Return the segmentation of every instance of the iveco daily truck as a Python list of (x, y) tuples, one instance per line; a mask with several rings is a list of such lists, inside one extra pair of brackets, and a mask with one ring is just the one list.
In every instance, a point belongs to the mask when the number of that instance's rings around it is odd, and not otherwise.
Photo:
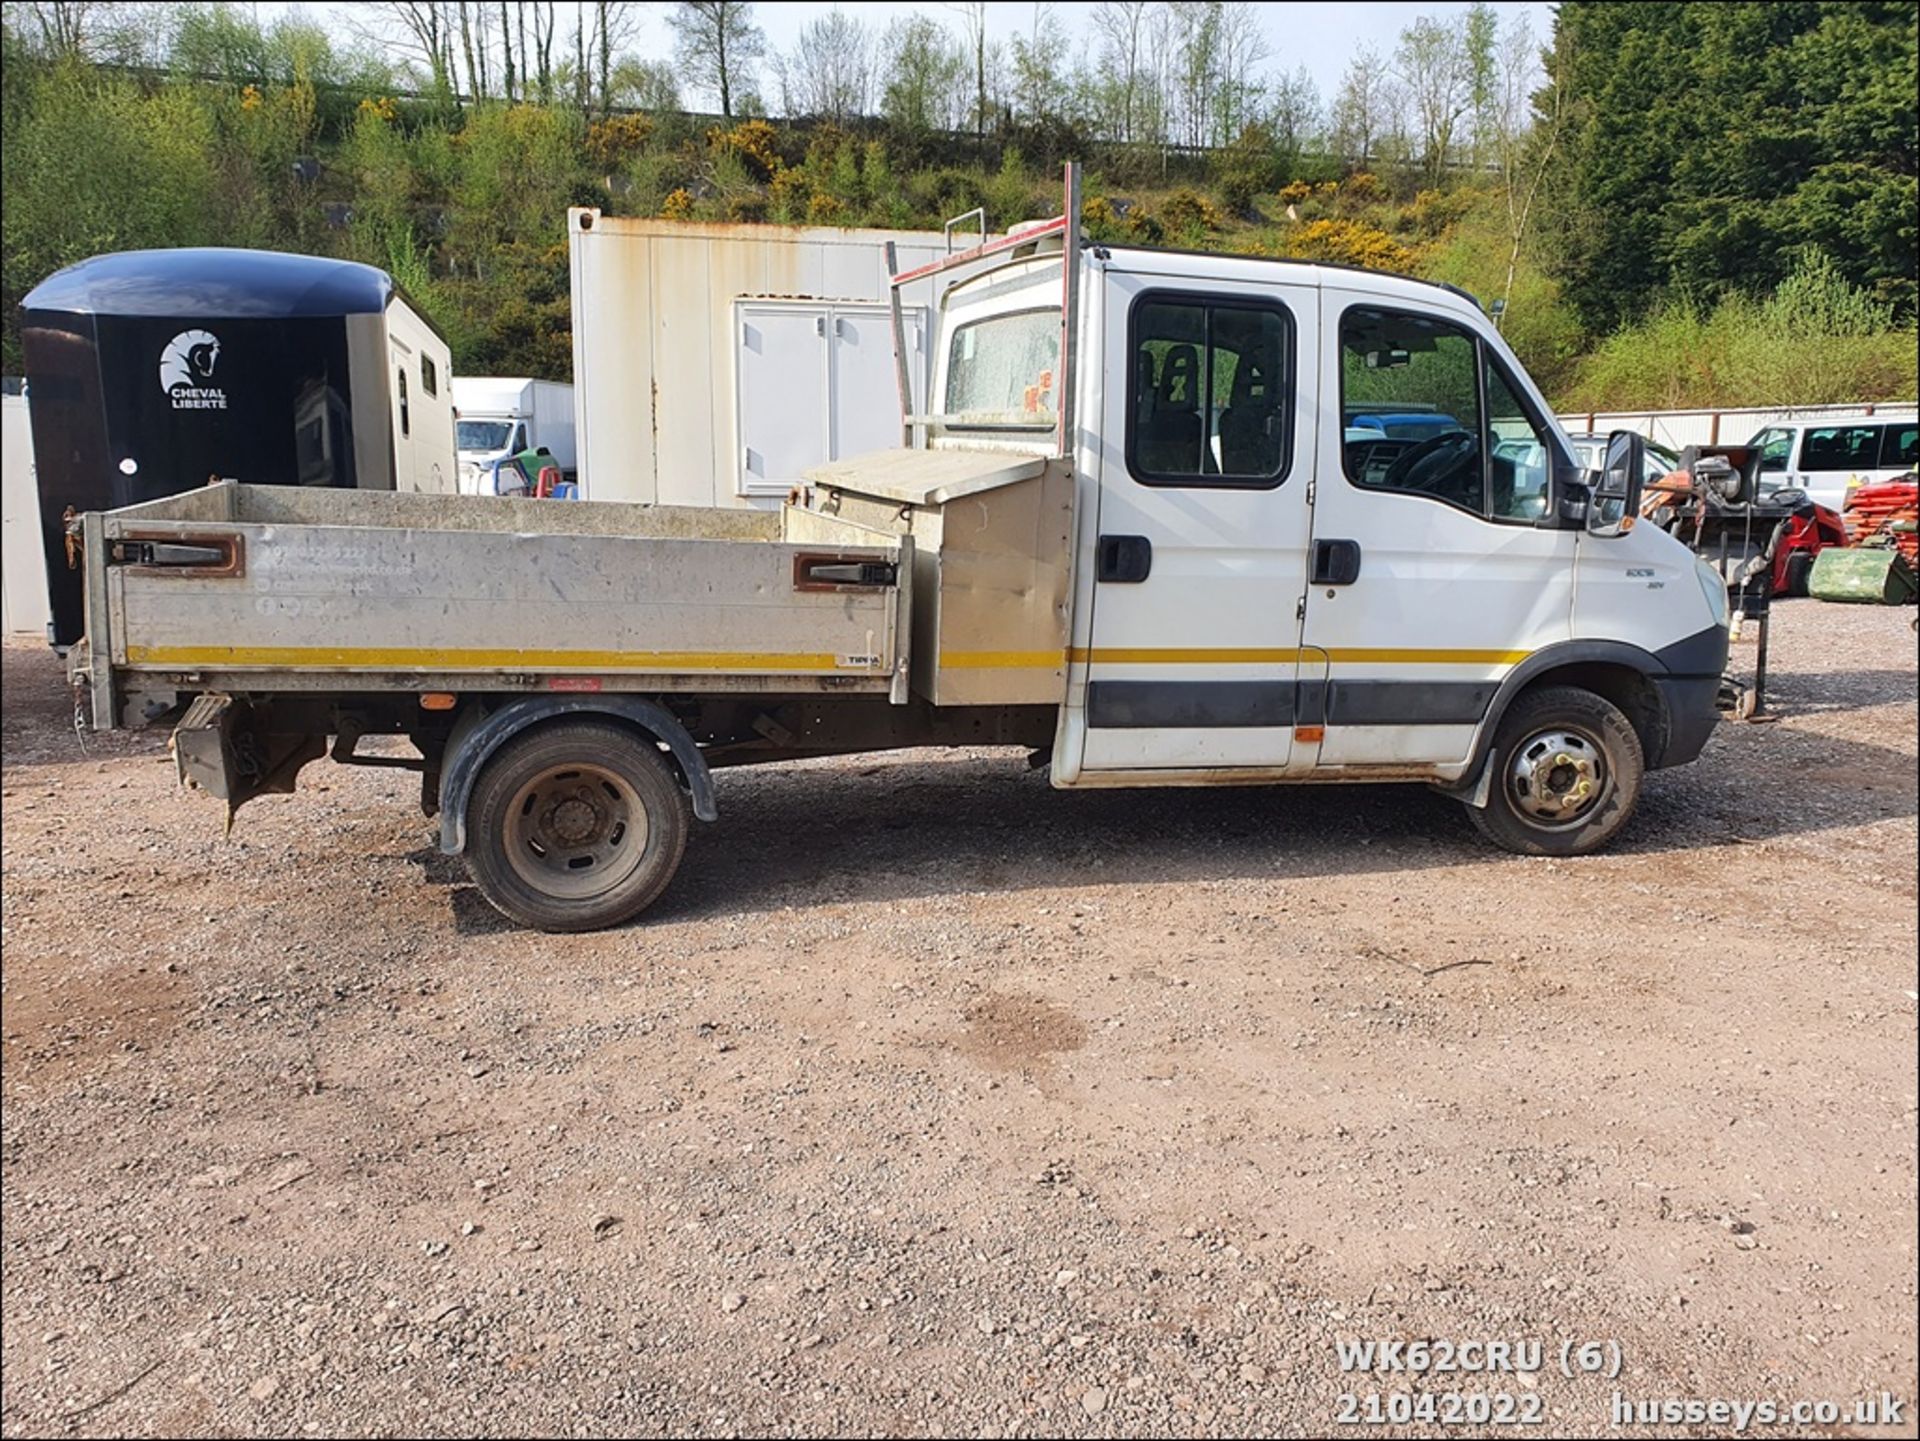
[[(894, 298), (935, 269), (968, 271), (940, 305), (929, 399), (916, 399), (901, 363), (902, 446), (818, 468), (777, 513), (224, 485), (80, 519), (88, 636), (71, 661), (98, 728), (170, 719), (180, 771), (232, 807), (264, 791), (286, 791), (309, 759), (408, 765), (422, 773), (422, 805), (494, 906), (527, 925), (559, 931), (608, 926), (638, 915), (670, 885), (694, 818), (716, 819), (716, 767), (907, 746), (1006, 744), (1032, 748), (1058, 787), (1425, 781), (1459, 798), (1492, 842), (1523, 854), (1572, 855), (1601, 847), (1628, 823), (1645, 770), (1692, 761), (1709, 738), (1728, 644), (1725, 583), (1671, 536), (1635, 520), (1642, 463), (1637, 436), (1614, 436), (1599, 470), (1581, 470), (1543, 398), (1471, 296), (1438, 284), (1322, 265), (1085, 242), (1071, 170), (1064, 214), (894, 278)], [(1348, 422), (1379, 415), (1436, 417), (1424, 428)], [(411, 746), (360, 750), (371, 736), (406, 736)]]

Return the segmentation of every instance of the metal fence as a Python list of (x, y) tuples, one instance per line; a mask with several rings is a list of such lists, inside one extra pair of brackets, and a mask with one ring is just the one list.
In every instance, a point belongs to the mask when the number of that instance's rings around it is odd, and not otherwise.
[(1689, 445), (1744, 444), (1759, 431), (1773, 425), (1872, 418), (1913, 419), (1919, 412), (1914, 401), (1771, 408), (1736, 408), (1716, 410), (1589, 412), (1560, 413), (1559, 420), (1570, 433), (1604, 433), (1621, 429), (1638, 431), (1652, 440), (1677, 450)]

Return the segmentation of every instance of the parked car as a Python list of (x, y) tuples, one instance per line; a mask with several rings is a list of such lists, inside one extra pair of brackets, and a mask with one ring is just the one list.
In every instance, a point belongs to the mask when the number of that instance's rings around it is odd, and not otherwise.
[[(1569, 435), (1575, 457), (1582, 467), (1589, 470), (1601, 469), (1608, 440), (1608, 435), (1592, 433), (1574, 433)], [(1680, 470), (1680, 458), (1677, 453), (1657, 442), (1648, 439), (1645, 446), (1646, 458), (1646, 472), (1642, 480), (1650, 482)]]
[(1838, 510), (1843, 509), (1847, 491), (1855, 487), (1892, 480), (1915, 468), (1920, 461), (1920, 421), (1909, 417), (1896, 419), (1868, 418), (1789, 424), (1763, 428), (1746, 443), (1762, 448), (1761, 470), (1765, 488), (1803, 489), (1816, 503)]

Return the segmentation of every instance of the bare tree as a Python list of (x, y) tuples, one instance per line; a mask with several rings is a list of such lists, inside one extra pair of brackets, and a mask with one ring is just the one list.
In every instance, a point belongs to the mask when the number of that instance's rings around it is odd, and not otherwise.
[(1456, 127), (1471, 101), (1469, 67), (1461, 37), (1452, 27), (1422, 16), (1402, 32), (1395, 56), (1397, 75), (1406, 88), (1414, 120), (1419, 127), (1422, 165), (1430, 182), (1439, 179), (1451, 158)]
[[(347, 26), (358, 38), (399, 51), (408, 64), (420, 72), (432, 90), (451, 93), (455, 90), (455, 46), (459, 23), (453, 0), (381, 0), (352, 9), (348, 14)], [(364, 15), (372, 27), (358, 18)]]
[(603, 120), (612, 112), (612, 77), (614, 56), (632, 40), (638, 23), (638, 7), (625, 0), (594, 0), (593, 13), (594, 32), (593, 37), (598, 83), (598, 109)]
[(508, 16), (507, 0), (499, 0), (498, 8), (501, 31), (504, 77), (504, 98), (510, 104), (516, 100), (516, 71), (511, 29)]
[(1118, 105), (1110, 126), (1114, 138), (1130, 143), (1138, 138), (1136, 131), (1146, 57), (1142, 51), (1149, 38), (1149, 19), (1153, 6), (1150, 0), (1099, 0), (1092, 17), (1094, 27), (1102, 42), (1101, 65)]
[(554, 0), (535, 0), (533, 9), (534, 19), (534, 55), (536, 80), (542, 104), (551, 104), (554, 98), (553, 46), (557, 28), (557, 18)]
[(987, 74), (988, 44), (986, 30), (986, 13), (984, 0), (954, 0), (945, 7), (960, 16), (967, 49), (972, 57), (975, 80), (975, 102), (973, 108), (977, 139), (984, 145), (989, 109)]
[(1015, 37), (1011, 43), (1014, 75), (1014, 102), (1018, 113), (1029, 124), (1042, 124), (1059, 111), (1063, 69), (1067, 48), (1067, 37), (1053, 13), (1053, 5), (1036, 0), (1032, 13), (1032, 29), (1029, 37)]
[(774, 65), (781, 92), (782, 107), (786, 115), (820, 117), (839, 123), (866, 114), (871, 97), (873, 43), (863, 23), (836, 7), (803, 26), (791, 56), (775, 58)]
[(584, 119), (589, 114), (591, 98), (591, 83), (587, 44), (587, 25), (583, 7), (575, 5), (574, 44), (574, 63), (573, 80), (576, 106)]
[(1212, 144), (1230, 144), (1253, 117), (1261, 87), (1256, 71), (1268, 54), (1256, 6), (1246, 0), (1233, 0), (1215, 7), (1214, 33), (1217, 71), (1213, 87)]
[(464, 60), (468, 93), (476, 101), (485, 99), (485, 92), (481, 74), (477, 66), (474, 39), (474, 28), (468, 0), (458, 0), (457, 15), (462, 56)]
[(1518, 262), (1530, 226), (1534, 205), (1558, 150), (1570, 97), (1573, 43), (1564, 36), (1554, 52), (1555, 66), (1547, 109), (1535, 116), (1530, 130), (1527, 119), (1539, 67), (1531, 27), (1524, 13), (1512, 19), (1499, 51), (1499, 83), (1493, 112), (1496, 118), (1495, 146), (1506, 201), (1510, 247), (1498, 325), (1510, 308)]
[(719, 95), (723, 117), (732, 118), (734, 98), (743, 83), (750, 78), (754, 64), (765, 53), (764, 35), (752, 18), (752, 6), (740, 0), (680, 0), (670, 18), (676, 34), (676, 55), (688, 80)]
[(1348, 64), (1335, 99), (1331, 115), (1334, 147), (1344, 161), (1366, 169), (1379, 142), (1391, 122), (1392, 99), (1387, 74), (1378, 52), (1363, 45)]
[(91, 42), (109, 7), (95, 0), (28, 0), (20, 7), (33, 21), (39, 32), (41, 49), (46, 55), (55, 58), (88, 53)]
[(969, 90), (967, 58), (950, 31), (926, 15), (916, 14), (895, 18), (881, 41), (881, 111), (896, 129), (915, 133), (958, 128), (966, 113)]

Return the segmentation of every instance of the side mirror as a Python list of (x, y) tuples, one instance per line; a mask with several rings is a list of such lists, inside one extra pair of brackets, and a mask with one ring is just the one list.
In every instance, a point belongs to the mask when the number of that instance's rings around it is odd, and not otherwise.
[(1615, 538), (1629, 531), (1638, 515), (1644, 481), (1645, 459), (1645, 440), (1635, 431), (1615, 431), (1610, 435), (1602, 467), (1587, 509), (1586, 528), (1588, 533), (1598, 538)]

